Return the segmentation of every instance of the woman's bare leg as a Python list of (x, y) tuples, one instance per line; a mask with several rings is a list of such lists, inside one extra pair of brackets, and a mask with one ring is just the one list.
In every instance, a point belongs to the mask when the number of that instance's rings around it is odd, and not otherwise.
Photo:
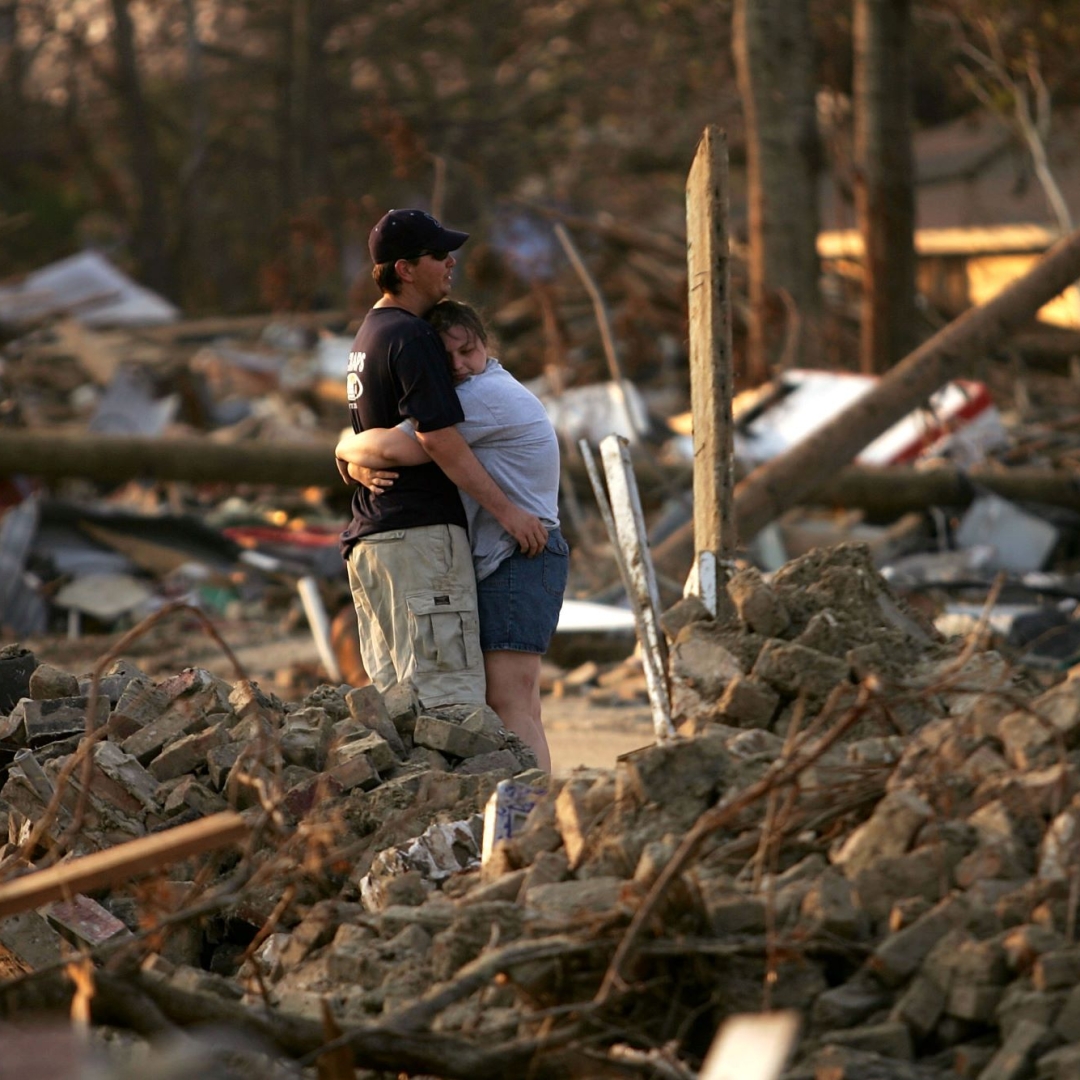
[(497, 650), (484, 653), (488, 705), (499, 715), (507, 729), (521, 738), (536, 754), (539, 768), (550, 773), (551, 765), (550, 753), (541, 720), (539, 679), (542, 658), (539, 654), (507, 650)]

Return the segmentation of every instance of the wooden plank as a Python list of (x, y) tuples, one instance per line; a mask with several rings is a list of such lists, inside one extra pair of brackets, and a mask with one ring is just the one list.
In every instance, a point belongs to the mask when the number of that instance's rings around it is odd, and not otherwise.
[(659, 742), (672, 738), (676, 735), (671, 718), (671, 708), (667, 674), (667, 654), (666, 641), (660, 625), (660, 599), (654, 569), (650, 558), (643, 514), (626, 438), (609, 434), (600, 444), (615, 531), (612, 543), (622, 550), (621, 568), (625, 568), (624, 584), (630, 597), (635, 616), (655, 733)]
[(203, 852), (229, 846), (244, 840), (250, 828), (241, 815), (233, 811), (226, 811), (197, 821), (34, 872), (0, 884), (0, 918), (68, 898), (77, 893), (110, 886)]
[(728, 192), (728, 158), (725, 133), (710, 125), (702, 136), (687, 180), (686, 193), (689, 326), (689, 353), (694, 455), (694, 536), (698, 593), (712, 612), (716, 610), (715, 597), (701, 594), (708, 577), (702, 570), (701, 553), (713, 553), (717, 575), (714, 591), (726, 583), (736, 542), (733, 508), (734, 470), (732, 407), (733, 387), (730, 306), (730, 257), (727, 230)]

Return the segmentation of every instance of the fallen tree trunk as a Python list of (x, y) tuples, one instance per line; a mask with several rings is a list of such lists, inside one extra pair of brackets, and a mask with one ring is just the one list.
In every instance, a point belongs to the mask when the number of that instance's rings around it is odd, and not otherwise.
[(0, 476), (25, 475), (53, 479), (77, 477), (108, 483), (119, 483), (134, 479), (178, 480), (196, 483), (220, 482), (276, 485), (286, 487), (344, 487), (333, 462), (333, 443), (287, 443), (253, 442), (220, 443), (200, 437), (160, 439), (46, 431), (0, 431)]
[[(1060, 241), (1026, 274), (982, 306), (969, 310), (929, 339), (884, 376), (872, 390), (789, 451), (754, 470), (735, 489), (735, 507), (739, 536), (744, 542), (835, 475), (867, 445), (913, 409), (923, 405), (937, 389), (963, 373), (965, 365), (1031, 321), (1042, 306), (1080, 277), (1080, 229)], [(657, 566), (666, 566), (669, 576), (684, 577), (694, 559), (692, 523), (673, 534), (653, 552)]]
[(1080, 476), (1063, 470), (1027, 468), (1003, 469), (992, 464), (969, 469), (939, 468), (924, 471), (906, 467), (849, 467), (841, 470), (837, 476), (802, 499), (803, 504), (861, 509), (873, 518), (889, 520), (908, 512), (934, 506), (967, 507), (981, 487), (1010, 501), (1038, 503), (1080, 510)]

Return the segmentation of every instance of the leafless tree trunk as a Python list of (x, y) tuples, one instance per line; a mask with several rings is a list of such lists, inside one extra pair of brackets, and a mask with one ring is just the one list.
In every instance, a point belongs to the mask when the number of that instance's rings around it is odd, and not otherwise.
[(158, 169), (157, 144), (138, 69), (134, 31), (127, 0), (111, 0), (114, 22), (114, 44), (117, 61), (117, 81), (132, 157), (133, 171), (139, 192), (139, 207), (134, 230), (134, 249), (144, 281), (152, 287), (167, 294), (173, 294), (172, 278), (166, 253), (164, 202)]
[(860, 352), (863, 372), (882, 373), (916, 346), (914, 169), (911, 136), (911, 89), (910, 66), (911, 0), (856, 0), (854, 24), (854, 99), (857, 214), (864, 247), (864, 280)]
[(796, 315), (801, 334), (792, 358), (801, 363), (816, 359), (820, 308), (819, 270), (817, 254), (819, 145), (816, 124), (812, 37), (807, 0), (736, 0), (734, 15), (734, 54), (747, 131), (749, 236), (749, 294), (751, 311), (748, 354), (748, 380), (755, 384), (768, 380), (792, 312)]

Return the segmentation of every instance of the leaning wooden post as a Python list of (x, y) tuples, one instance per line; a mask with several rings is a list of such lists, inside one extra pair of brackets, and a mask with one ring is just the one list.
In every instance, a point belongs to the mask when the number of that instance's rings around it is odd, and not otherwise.
[(690, 374), (694, 453), (693, 482), (695, 560), (686, 590), (697, 594), (713, 614), (717, 613), (718, 592), (730, 575), (736, 541), (733, 510), (734, 466), (732, 423), (732, 350), (730, 308), (730, 270), (727, 228), (728, 192), (728, 156), (725, 133), (714, 126), (707, 126), (700, 141), (686, 186)]

